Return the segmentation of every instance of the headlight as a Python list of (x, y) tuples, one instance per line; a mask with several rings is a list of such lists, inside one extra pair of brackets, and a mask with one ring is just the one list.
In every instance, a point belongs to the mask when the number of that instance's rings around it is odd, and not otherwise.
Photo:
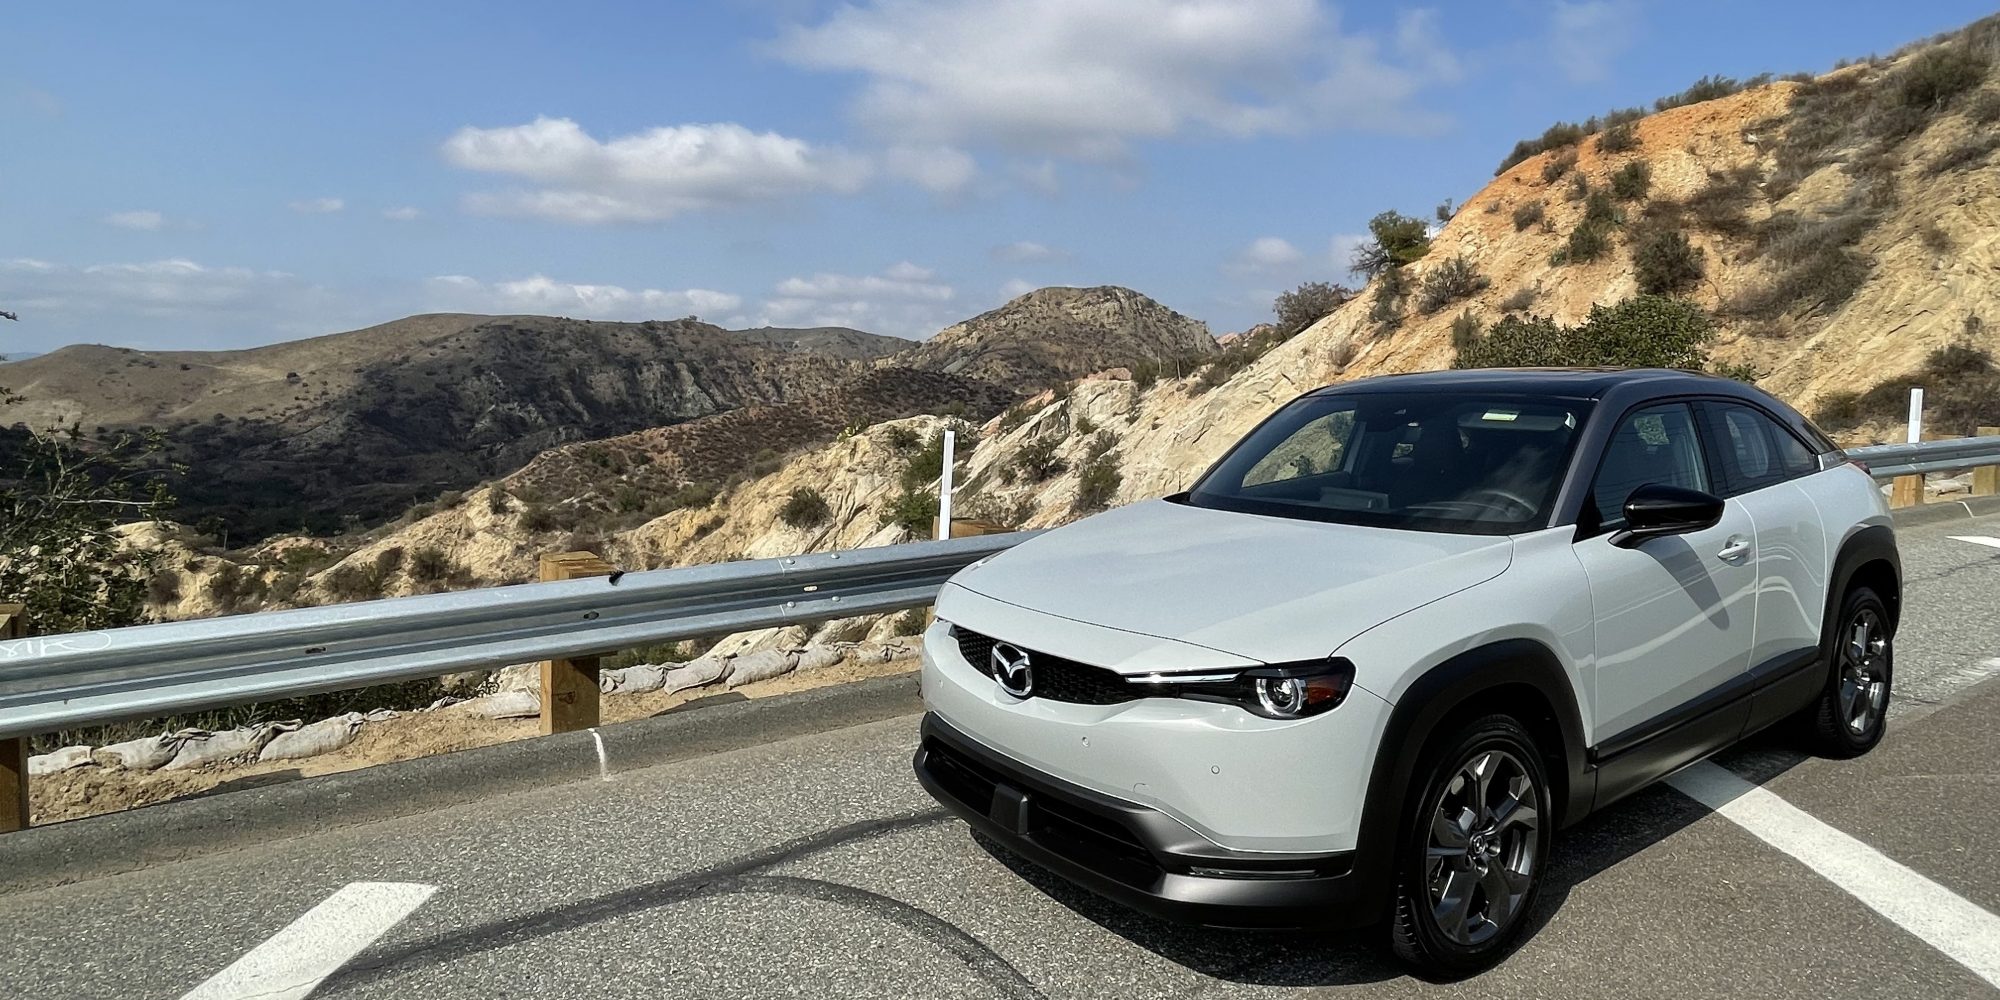
[(1159, 693), (1197, 700), (1230, 702), (1263, 717), (1288, 720), (1311, 717), (1339, 706), (1351, 688), (1355, 672), (1353, 664), (1342, 657), (1322, 660), (1272, 665), (1244, 670), (1233, 674), (1189, 676), (1155, 675), (1140, 682), (1160, 685)]

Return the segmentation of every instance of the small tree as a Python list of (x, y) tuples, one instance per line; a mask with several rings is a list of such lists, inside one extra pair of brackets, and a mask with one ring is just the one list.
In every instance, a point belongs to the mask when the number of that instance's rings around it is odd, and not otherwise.
[(1426, 313), (1436, 312), (1451, 303), (1474, 295), (1490, 286), (1490, 280), (1480, 273), (1471, 258), (1463, 253), (1436, 264), (1421, 279), (1417, 300), (1419, 310)]
[(1632, 253), (1636, 282), (1640, 291), (1645, 294), (1672, 295), (1686, 291), (1704, 277), (1705, 269), (1702, 251), (1690, 243), (1684, 234), (1677, 230), (1663, 230), (1634, 245)]
[(0, 595), (25, 602), (31, 628), (42, 633), (82, 631), (134, 624), (143, 618), (153, 555), (122, 545), (112, 528), (129, 522), (156, 520), (170, 501), (164, 475), (174, 469), (159, 460), (164, 443), (160, 435), (120, 436), (107, 447), (84, 450), (78, 426), (54, 432), (0, 431)]
[(812, 528), (824, 523), (831, 515), (830, 505), (818, 491), (809, 487), (800, 487), (793, 490), (780, 512), (780, 517), (786, 524), (796, 528)]
[(1325, 282), (1305, 282), (1292, 291), (1281, 293), (1274, 302), (1273, 308), (1277, 318), (1277, 334), (1280, 339), (1289, 339), (1331, 313), (1353, 297), (1353, 291), (1343, 286)]
[(1430, 249), (1429, 227), (1423, 220), (1390, 210), (1379, 214), (1369, 222), (1370, 239), (1356, 248), (1352, 256), (1351, 269), (1356, 273), (1372, 278), (1392, 268), (1397, 268), (1422, 258)]

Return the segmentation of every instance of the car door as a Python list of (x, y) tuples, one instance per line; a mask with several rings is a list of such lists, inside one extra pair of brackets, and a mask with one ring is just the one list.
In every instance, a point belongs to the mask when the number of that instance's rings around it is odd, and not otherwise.
[(1596, 623), (1593, 707), (1600, 798), (1617, 795), (1737, 738), (1747, 717), (1746, 676), (1753, 637), (1756, 582), (1754, 528), (1741, 504), (1727, 502), (1717, 525), (1694, 532), (1650, 538), (1622, 546), (1613, 541), (1624, 522), (1624, 501), (1638, 486), (1657, 483), (1710, 492), (1714, 485), (1691, 403), (1675, 402), (1642, 406), (1622, 416), (1599, 463), (1574, 550), (1587, 575)]
[(1814, 451), (1765, 411), (1744, 402), (1715, 400), (1698, 403), (1722, 495), (1749, 515), (1755, 532), (1757, 579), (1755, 623), (1749, 670), (1752, 688), (1762, 694), (1772, 685), (1796, 679), (1797, 693), (1769, 698), (1753, 710), (1753, 728), (1786, 715), (1819, 689), (1815, 677), (1796, 678), (1816, 664), (1827, 593), (1830, 561), (1823, 523), (1806, 487), (1806, 478), (1819, 470)]

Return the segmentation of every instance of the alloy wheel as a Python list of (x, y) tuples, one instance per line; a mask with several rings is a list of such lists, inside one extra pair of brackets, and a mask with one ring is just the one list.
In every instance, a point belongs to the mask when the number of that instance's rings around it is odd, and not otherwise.
[(1529, 771), (1512, 753), (1498, 749), (1477, 752), (1464, 762), (1442, 790), (1434, 807), (1426, 858), (1425, 876), (1432, 912), (1439, 930), (1450, 940), (1464, 946), (1479, 946), (1505, 930), (1519, 914), (1533, 884), (1538, 858), (1539, 795)]
[(1879, 615), (1871, 608), (1864, 607), (1855, 613), (1850, 622), (1842, 645), (1838, 697), (1841, 720), (1855, 737), (1867, 734), (1879, 723), (1887, 702), (1889, 682), (1888, 665), (1889, 635)]

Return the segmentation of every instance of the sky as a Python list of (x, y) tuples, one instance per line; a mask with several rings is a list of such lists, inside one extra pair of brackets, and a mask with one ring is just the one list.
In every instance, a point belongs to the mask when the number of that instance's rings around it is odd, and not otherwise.
[(79, 341), (152, 349), (228, 349), (352, 329), (424, 311), (532, 312), (623, 321), (693, 315), (727, 326), (843, 325), (918, 339), (1039, 285), (1128, 285), (1225, 333), (1268, 319), (1274, 295), (1305, 280), (1347, 281), (1346, 257), (1371, 216), (1387, 208), (1427, 217), (1440, 200), (1475, 194), (1513, 143), (1561, 120), (1652, 101), (1705, 75), (1816, 70), (1951, 29), (1991, 12), (1991, 3), (1486, 0), (1409, 5), (1281, 0), (920, 0), (490, 3), (11, 3), (0, 16), (0, 307), (22, 317), (0, 325), (0, 353), (43, 351)]

